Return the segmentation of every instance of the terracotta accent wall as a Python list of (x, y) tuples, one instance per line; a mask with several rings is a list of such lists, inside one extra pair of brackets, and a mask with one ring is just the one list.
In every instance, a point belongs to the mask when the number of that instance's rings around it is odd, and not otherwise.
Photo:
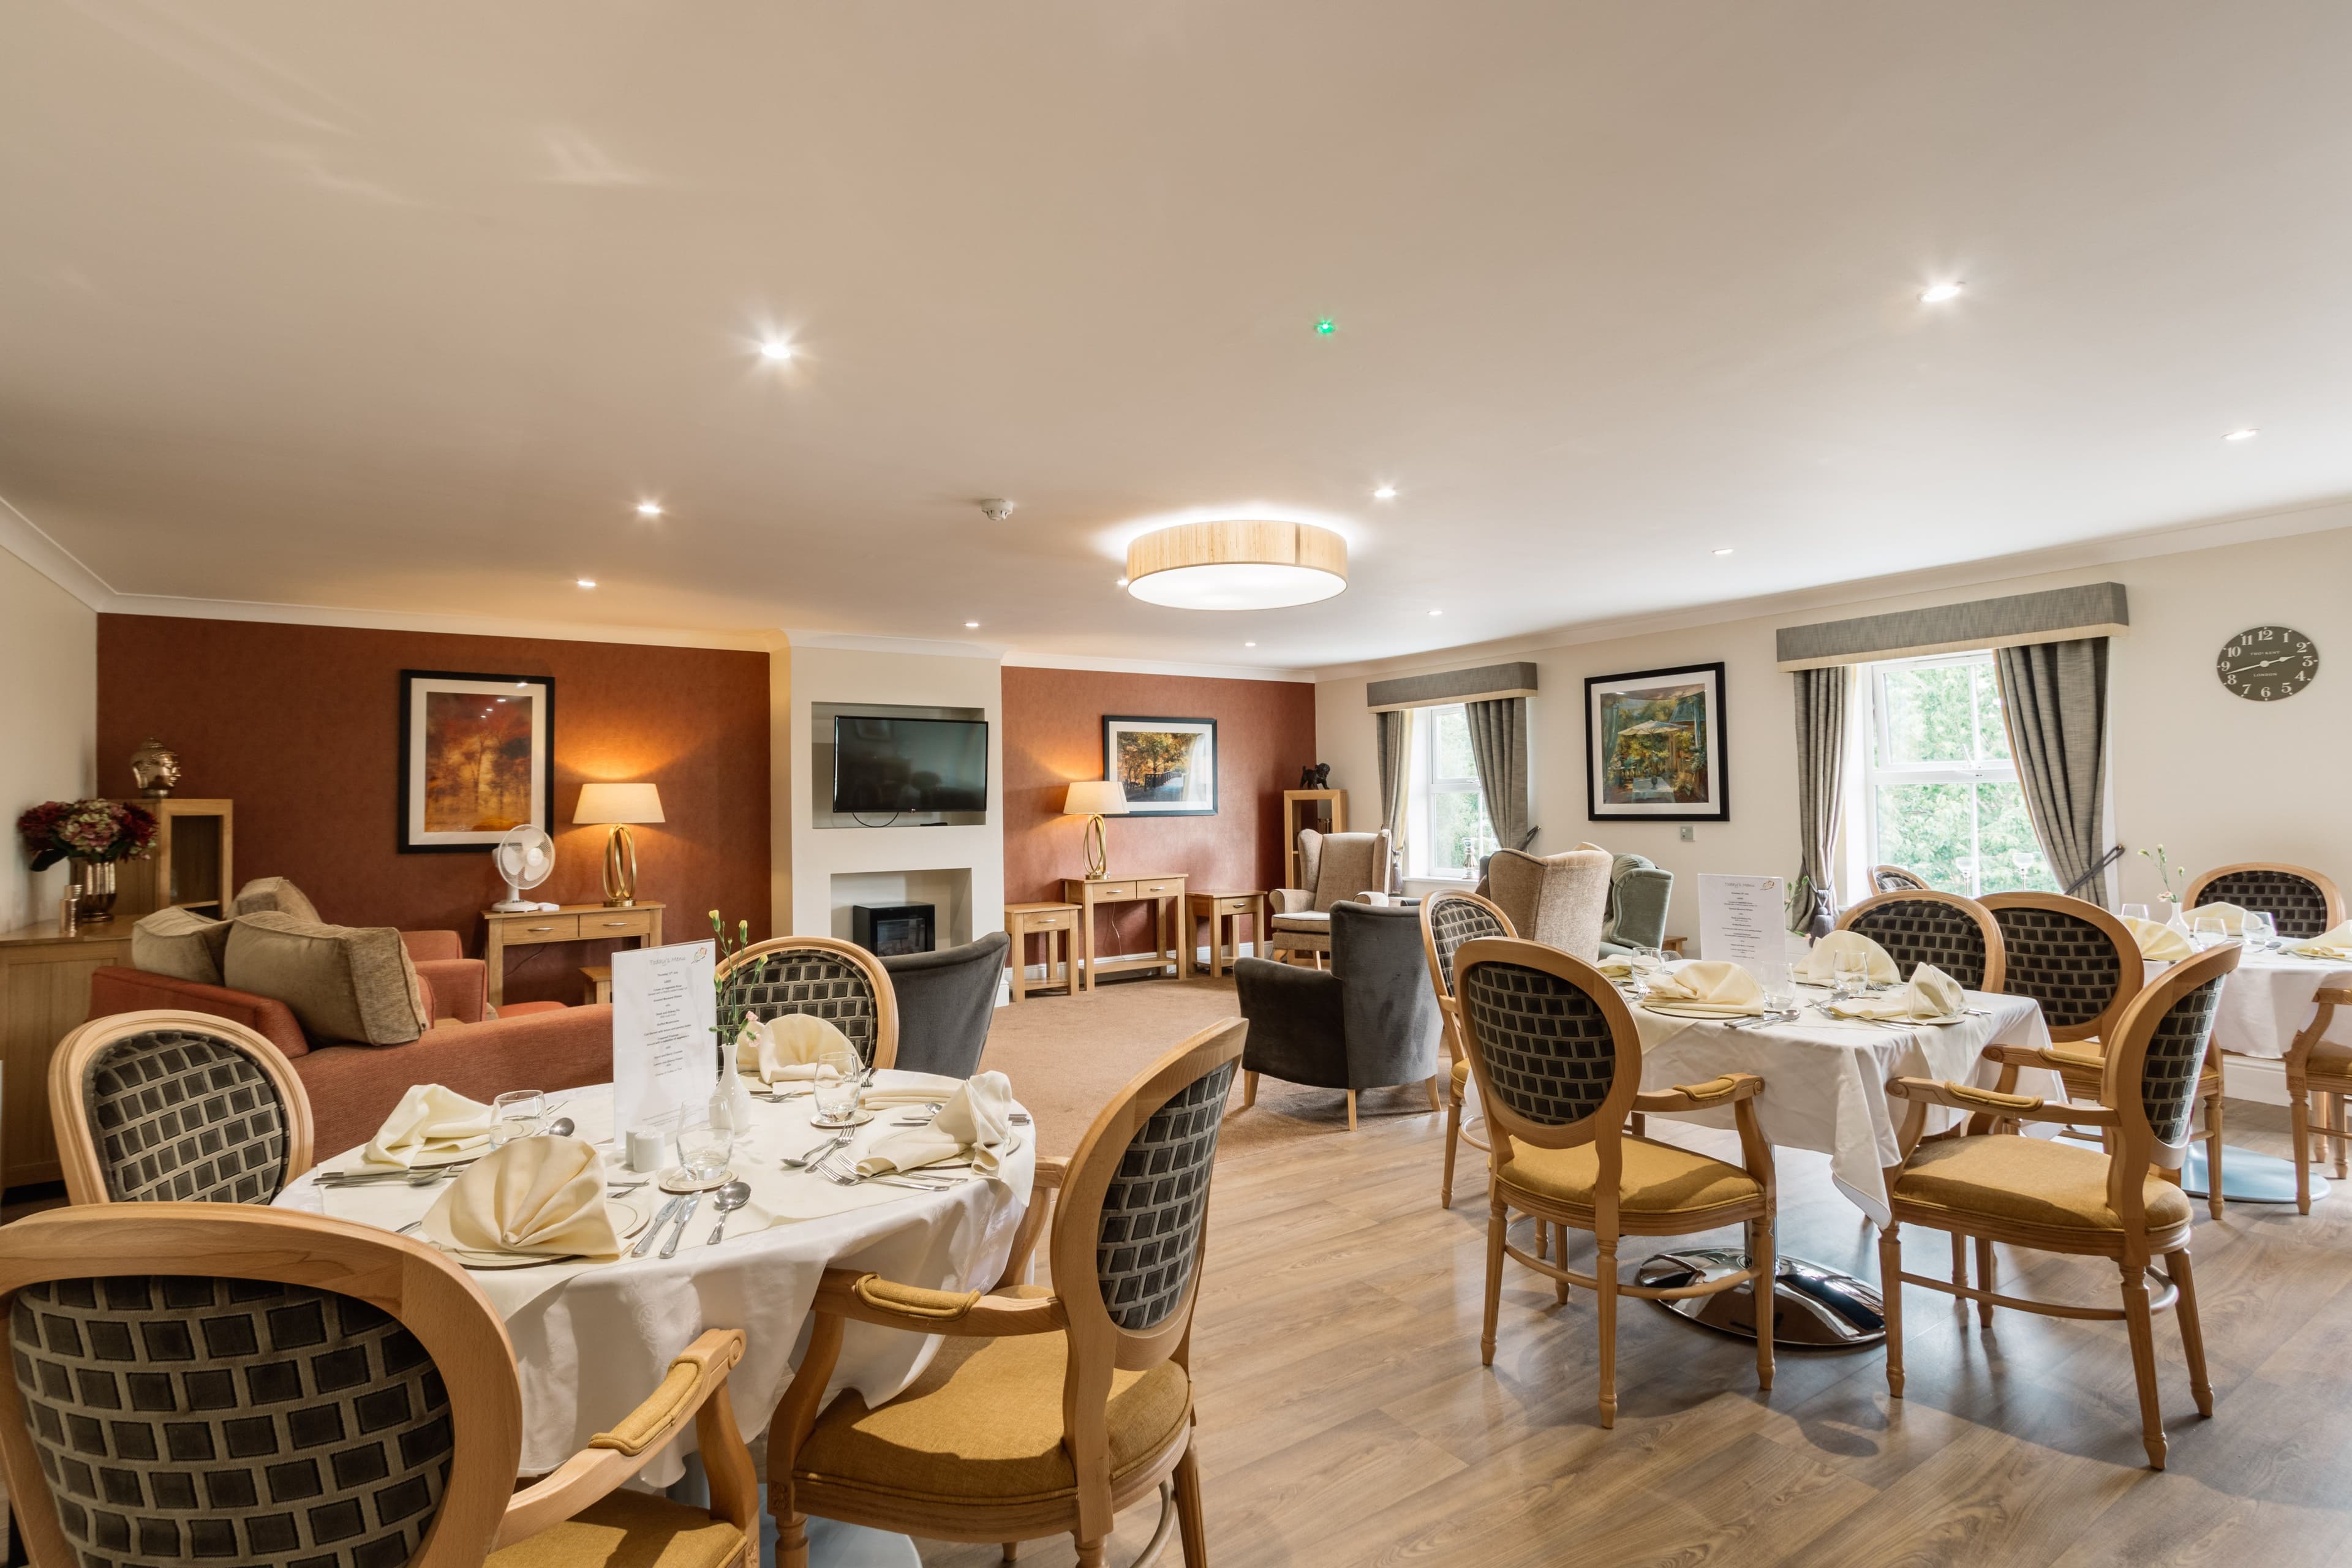
[[(1186, 872), (1192, 889), (1271, 889), (1282, 880), (1281, 791), (1296, 787), (1301, 768), (1315, 762), (1315, 687), (1307, 683), (1159, 676), (1008, 667), (1003, 671), (1005, 899), (1013, 902), (1057, 900), (1062, 877), (1084, 875), (1081, 820), (1061, 816), (1065, 788), (1071, 781), (1103, 778), (1102, 721), (1106, 714), (1217, 720), (1220, 810), (1214, 816), (1110, 818), (1106, 825), (1112, 875)], [(1104, 952), (1140, 952), (1151, 945), (1147, 905), (1122, 906), (1097, 926)], [(1043, 938), (1034, 939), (1025, 962), (1043, 962)]]
[[(769, 655), (761, 653), (114, 615), (99, 616), (97, 750), (101, 793), (133, 795), (127, 757), (151, 732), (181, 752), (186, 772), (177, 795), (234, 799), (236, 878), (289, 877), (336, 923), (458, 931), (469, 955), (481, 952), (481, 910), (505, 894), (488, 855), (398, 852), (399, 671), (413, 668), (553, 677), (556, 872), (534, 896), (565, 903), (599, 901), (605, 828), (568, 826), (583, 782), (650, 780), (659, 788), (667, 823), (636, 829), (641, 897), (664, 902), (667, 941), (705, 932), (709, 908), (751, 921), (755, 939), (770, 934)], [(612, 942), (509, 950), (506, 998), (580, 1000), (579, 966), (601, 962)]]

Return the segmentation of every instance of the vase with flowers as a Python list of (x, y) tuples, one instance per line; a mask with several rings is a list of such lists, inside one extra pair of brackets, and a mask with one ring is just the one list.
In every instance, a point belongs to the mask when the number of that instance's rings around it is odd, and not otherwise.
[(2189, 877), (2185, 868), (2176, 868), (2169, 862), (2165, 847), (2160, 844), (2150, 849), (2142, 848), (2139, 855), (2152, 862), (2158, 871), (2164, 890), (2159, 898), (2167, 916), (2164, 924), (2186, 931), (2182, 918), (2182, 902)]
[(16, 824), (35, 871), (45, 870), (63, 859), (71, 862), (78, 920), (93, 922), (110, 921), (116, 895), (116, 862), (142, 858), (151, 853), (159, 830), (155, 816), (138, 806), (103, 799), (47, 802), (26, 810)]

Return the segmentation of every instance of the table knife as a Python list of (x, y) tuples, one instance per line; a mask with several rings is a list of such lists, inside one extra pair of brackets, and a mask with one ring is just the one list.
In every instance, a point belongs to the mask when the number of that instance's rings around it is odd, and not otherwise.
[(666, 1201), (647, 1226), (644, 1234), (631, 1250), (630, 1257), (640, 1258), (646, 1256), (651, 1248), (663, 1226), (672, 1218), (684, 1200), (680, 1197), (673, 1196)]
[(698, 1209), (702, 1195), (698, 1192), (686, 1196), (682, 1208), (676, 1218), (675, 1226), (667, 1242), (664, 1244), (658, 1255), (662, 1259), (673, 1257), (686, 1229)]

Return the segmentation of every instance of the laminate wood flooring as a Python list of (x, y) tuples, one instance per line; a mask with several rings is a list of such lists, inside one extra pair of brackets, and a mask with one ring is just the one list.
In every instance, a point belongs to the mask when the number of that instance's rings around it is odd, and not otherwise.
[[(2200, 1215), (2193, 1248), (2217, 1405), (2213, 1419), (2197, 1417), (2170, 1313), (2156, 1324), (2171, 1468), (2145, 1469), (2125, 1327), (2000, 1312), (1987, 1331), (1947, 1298), (1915, 1289), (1906, 1297), (1907, 1399), (1888, 1400), (1882, 1352), (1782, 1352), (1773, 1394), (1756, 1391), (1750, 1345), (1695, 1328), (1644, 1302), (1620, 1305), (1620, 1422), (1605, 1432), (1595, 1418), (1596, 1312), (1588, 1291), (1556, 1305), (1549, 1282), (1508, 1265), (1496, 1366), (1481, 1368), (1477, 1352), (1485, 1218), (1483, 1154), (1465, 1149), (1454, 1209), (1436, 1206), (1443, 1123), (1403, 1093), (1375, 1100), (1360, 1132), (1346, 1133), (1334, 1093), (1328, 1123), (1298, 1119), (1289, 1137), (1234, 1142), (1219, 1158), (1193, 1357), (1210, 1552), (1219, 1568), (1373, 1564), (1773, 1564), (1882, 1568), (1895, 1564), (2226, 1564), (2240, 1568), (2352, 1563), (2352, 1183), (2300, 1219), (2291, 1206), (2234, 1205), (2221, 1223)], [(1825, 1156), (1779, 1150), (1782, 1248), (1875, 1279), (1874, 1230), (1830, 1184)], [(2000, 1248), (2003, 1289), (2103, 1305), (2116, 1300), (2113, 1266)], [(2231, 1102), (2231, 1142), (2284, 1154), (2284, 1111)], [(922, 1542), (929, 1568), (986, 1568), (998, 1548)], [(1126, 1514), (1109, 1560), (1127, 1563), (1150, 1534), (1155, 1506)], [(1906, 1256), (1924, 1273), (1948, 1267), (1942, 1234), (1910, 1231)], [(1055, 1568), (1075, 1561), (1066, 1541), (1024, 1544), (1020, 1562)], [(1730, 1137), (1651, 1121), (1652, 1131), (1727, 1153)]]

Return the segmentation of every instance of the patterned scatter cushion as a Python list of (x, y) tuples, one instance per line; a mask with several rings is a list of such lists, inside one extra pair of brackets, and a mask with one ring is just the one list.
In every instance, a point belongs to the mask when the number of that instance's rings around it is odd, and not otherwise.
[(131, 927), (131, 965), (140, 971), (216, 986), (223, 984), (222, 962), (232, 926), (228, 921), (209, 920), (185, 908), (165, 908), (144, 916)]
[(1541, 1125), (1564, 1126), (1588, 1118), (1599, 1109), (1614, 1082), (1618, 1052), (1610, 1020), (1593, 998), (1568, 981), (1541, 971), (1511, 964), (1489, 963), (1475, 966), (1463, 981), (1458, 998), (1470, 1043), (1484, 1058), (1495, 1096), (1517, 1115)]
[(2315, 882), (2288, 872), (2267, 870), (2244, 870), (2223, 874), (2204, 886), (2198, 894), (2198, 906), (2226, 901), (2248, 910), (2271, 913), (2280, 937), (2304, 941), (2329, 930), (2326, 895)]
[(284, 913), (242, 915), (233, 924), (223, 965), (226, 985), (283, 1002), (295, 1015), (309, 1040), (317, 1044), (399, 1045), (414, 1042), (431, 1024), (420, 978), (396, 930), (390, 928), (347, 928), (306, 921)]
[(1895, 962), (1901, 978), (1906, 982), (1921, 963), (1933, 964), (1970, 990), (1983, 990), (1987, 964), (1987, 950), (1983, 931), (1970, 915), (1961, 908), (1928, 900), (1897, 900), (1866, 910), (1852, 920), (1847, 927), (1876, 941)]
[(1151, 1115), (1131, 1139), (1104, 1198), (1097, 1237), (1097, 1278), (1106, 1309), (1116, 1324), (1130, 1331), (1146, 1332), (1165, 1322), (1181, 1304), (1196, 1268), (1216, 1144), (1235, 1064), (1228, 1061), (1181, 1090)]
[(354, 1298), (276, 1282), (171, 1277), (62, 1279), (18, 1290), (9, 1311), (14, 1369), (26, 1423), (64, 1531), (85, 1568), (214, 1559), (306, 1568), (400, 1568), (418, 1552), (440, 1505), (451, 1465), (452, 1436), (445, 1385), (418, 1341), (392, 1318)]
[(864, 969), (848, 958), (820, 948), (771, 952), (730, 973), (720, 1001), (719, 1021), (723, 1033), (731, 1039), (748, 1017), (770, 1019), (791, 1014), (807, 1014), (833, 1023), (851, 1042), (865, 1061), (873, 1062), (878, 1040), (878, 1011), (871, 983)]
[(93, 1055), (83, 1069), (82, 1100), (110, 1201), (196, 1201), (268, 1204), (276, 1197), (287, 1180), (287, 1116), (277, 1089), (255, 1060), (233, 1044), (192, 1029), (158, 1029), (120, 1039)]
[[(2114, 942), (2097, 925), (2063, 910), (2012, 906), (1992, 911), (2003, 935), (2006, 992), (2035, 999), (2051, 1028), (2066, 1028), (2090, 1023), (2110, 1006), (2126, 981), (2126, 969)], [(2137, 991), (2139, 954), (2132, 952), (2131, 988)]]

